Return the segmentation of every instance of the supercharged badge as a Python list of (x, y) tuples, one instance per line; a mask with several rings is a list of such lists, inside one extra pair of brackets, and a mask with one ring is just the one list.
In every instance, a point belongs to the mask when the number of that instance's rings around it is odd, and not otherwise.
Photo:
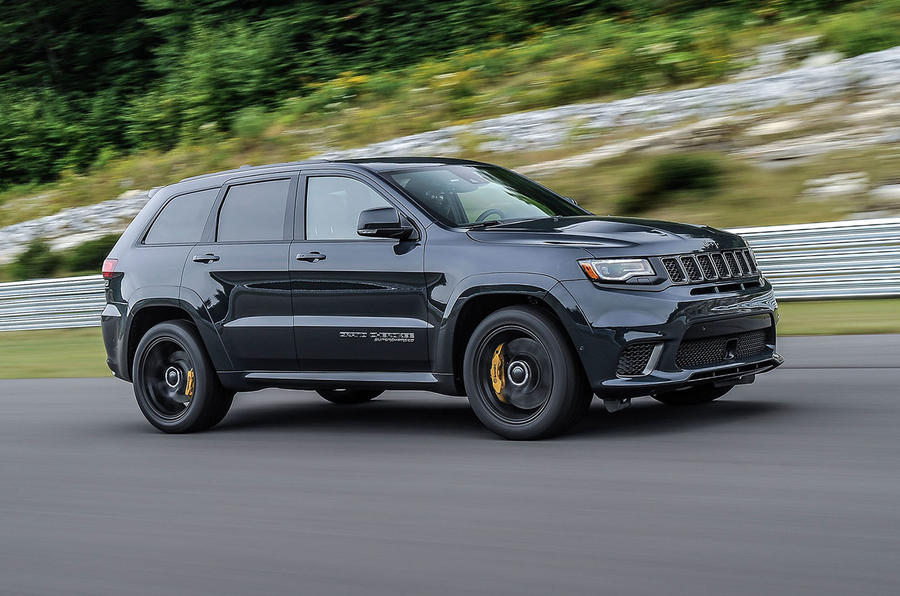
[(346, 339), (371, 339), (375, 342), (402, 343), (413, 343), (415, 340), (415, 334), (411, 332), (376, 332), (354, 331), (339, 331), (339, 337)]

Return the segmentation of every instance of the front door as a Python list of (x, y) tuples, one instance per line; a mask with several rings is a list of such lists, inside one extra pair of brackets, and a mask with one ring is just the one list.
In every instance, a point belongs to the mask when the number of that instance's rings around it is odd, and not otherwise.
[(404, 241), (362, 237), (357, 234), (357, 224), (360, 212), (366, 209), (391, 206), (383, 191), (370, 181), (351, 173), (308, 172), (301, 179), (297, 213), (296, 240), (291, 247), (290, 261), (294, 310), (295, 336), (301, 371), (367, 371), (406, 372), (427, 371), (429, 363), (424, 283), (424, 248), (420, 240)]
[(292, 328), (292, 309), (288, 263), (297, 175), (286, 174), (280, 177), (239, 180), (226, 185), (221, 193), (204, 241), (197, 245), (187, 260), (183, 280), (183, 287), (197, 293), (206, 305), (236, 371), (284, 371), (297, 369), (296, 352)]

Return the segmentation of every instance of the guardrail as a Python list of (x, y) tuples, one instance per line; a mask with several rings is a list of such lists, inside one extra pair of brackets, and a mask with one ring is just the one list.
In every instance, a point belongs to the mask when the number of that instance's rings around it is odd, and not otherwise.
[[(891, 218), (812, 224), (731, 229), (745, 238), (754, 250), (760, 268), (773, 285), (778, 300), (787, 300), (900, 296), (900, 218)], [(50, 329), (98, 326), (100, 313), (104, 306), (104, 281), (100, 275), (58, 279), (26, 281), (0, 284), (0, 331)]]
[(760, 268), (774, 286), (776, 297), (780, 300), (900, 296), (900, 218), (864, 220), (737, 229), (731, 230), (746, 239), (753, 249)]
[(33, 280), (0, 284), (0, 331), (50, 329), (100, 326), (100, 314), (105, 305), (104, 281), (101, 275), (43, 280)]

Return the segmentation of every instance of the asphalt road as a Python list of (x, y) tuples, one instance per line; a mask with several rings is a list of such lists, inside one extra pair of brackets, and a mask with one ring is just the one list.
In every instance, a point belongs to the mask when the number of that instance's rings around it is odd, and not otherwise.
[(242, 395), (219, 429), (195, 436), (165, 436), (154, 431), (142, 418), (126, 384), (111, 379), (0, 381), (0, 594), (357, 594), (361, 595), (496, 594), (615, 594), (753, 595), (900, 594), (900, 336), (787, 340), (782, 349), (792, 364), (735, 391), (719, 402), (691, 409), (671, 409), (644, 399), (618, 414), (607, 414), (598, 403), (572, 435), (539, 443), (507, 443), (482, 430), (462, 399), (395, 393), (363, 406), (337, 408), (308, 393), (273, 391)]

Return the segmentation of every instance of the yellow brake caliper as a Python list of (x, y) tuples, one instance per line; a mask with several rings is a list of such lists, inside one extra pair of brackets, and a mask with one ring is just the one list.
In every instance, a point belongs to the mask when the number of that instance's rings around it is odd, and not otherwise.
[(193, 369), (190, 369), (187, 374), (187, 377), (185, 389), (185, 395), (190, 398), (192, 398), (195, 390), (194, 371)]
[(505, 386), (505, 369), (502, 351), (504, 344), (500, 344), (496, 349), (492, 358), (490, 371), (493, 389), (497, 397), (502, 403), (507, 403), (502, 393)]

